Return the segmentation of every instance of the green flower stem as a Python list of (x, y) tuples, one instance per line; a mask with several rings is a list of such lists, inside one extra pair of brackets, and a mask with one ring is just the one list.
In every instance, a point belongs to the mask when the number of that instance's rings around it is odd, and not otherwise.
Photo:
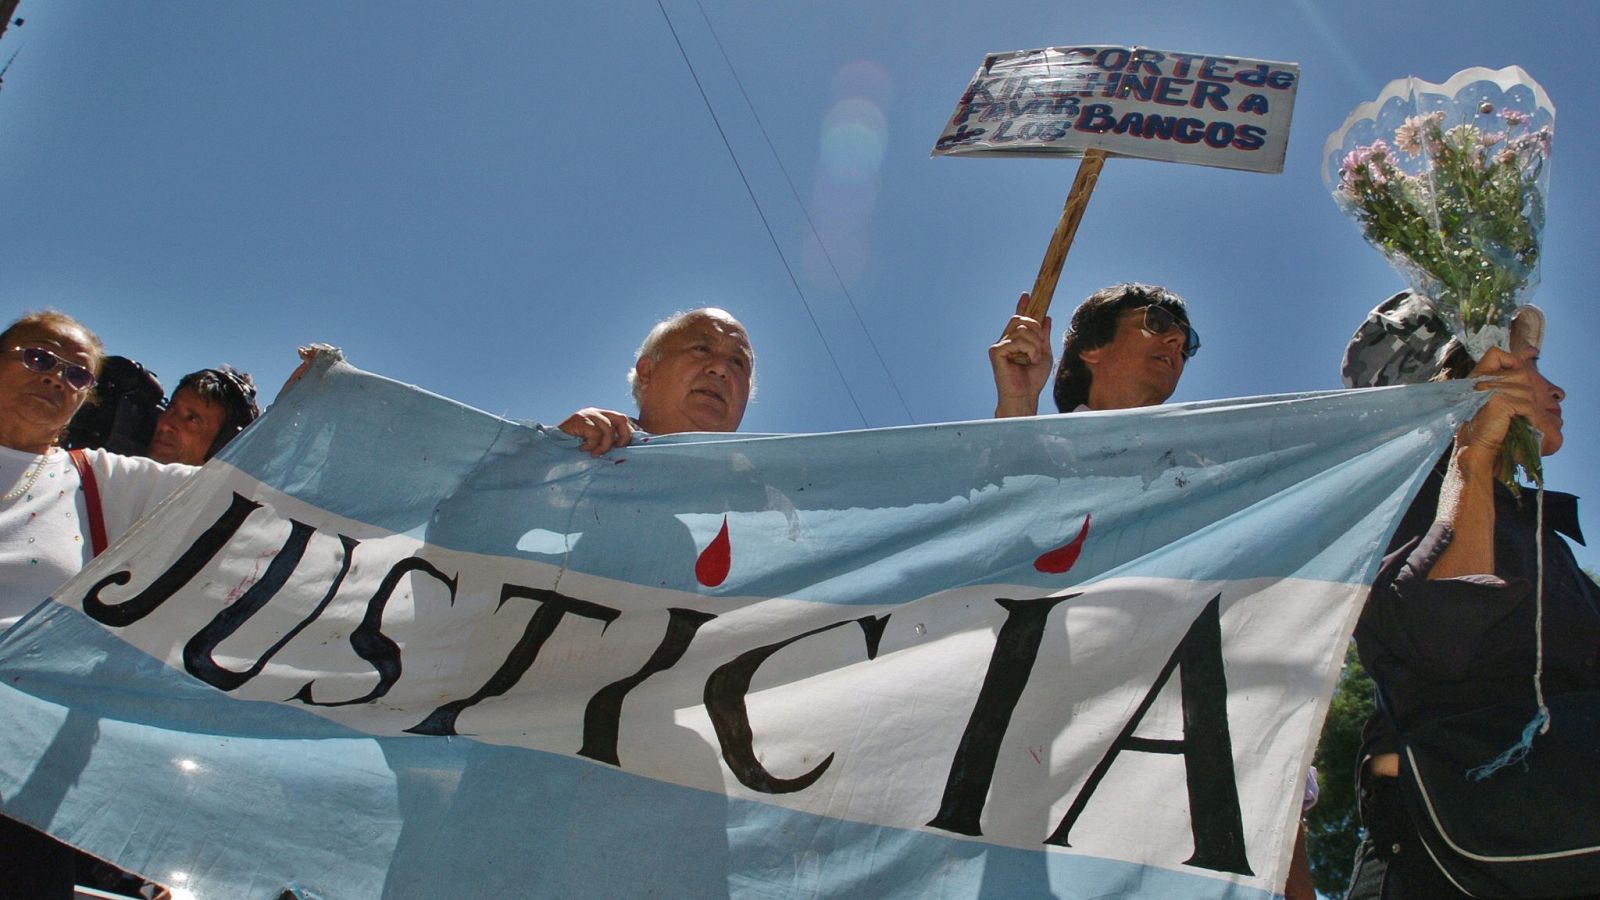
[(1541, 454), (1542, 436), (1526, 417), (1518, 416), (1511, 422), (1505, 439), (1502, 443), (1500, 453), (1499, 479), (1510, 489), (1514, 496), (1520, 496), (1520, 489), (1515, 470), (1520, 465), (1531, 482), (1539, 486), (1543, 485), (1542, 459)]

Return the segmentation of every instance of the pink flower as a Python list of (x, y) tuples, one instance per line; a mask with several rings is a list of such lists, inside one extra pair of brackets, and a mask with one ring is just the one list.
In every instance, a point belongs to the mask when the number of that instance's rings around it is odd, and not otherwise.
[(1409, 155), (1415, 156), (1426, 150), (1431, 153), (1437, 152), (1438, 146), (1437, 135), (1440, 124), (1445, 116), (1441, 110), (1426, 114), (1408, 117), (1394, 132), (1395, 147)]
[(1411, 155), (1416, 155), (1421, 149), (1415, 117), (1408, 119), (1396, 129), (1394, 136), (1396, 146), (1402, 151)]
[(1548, 125), (1533, 132), (1516, 137), (1508, 143), (1508, 147), (1520, 154), (1527, 156), (1547, 157), (1551, 150), (1553, 139), (1553, 133)]
[(1347, 182), (1355, 171), (1364, 161), (1362, 154), (1363, 148), (1358, 148), (1349, 152), (1340, 163), (1340, 170), (1341, 183)]
[(1398, 149), (1410, 155), (1417, 155), (1422, 149), (1422, 139), (1429, 133), (1429, 124), (1435, 124), (1443, 117), (1439, 112), (1425, 115), (1408, 117), (1395, 131), (1394, 136), (1395, 145)]
[(1373, 157), (1381, 157), (1387, 153), (1387, 144), (1380, 140), (1371, 145), (1358, 146), (1349, 152), (1341, 163), (1340, 170), (1341, 176), (1348, 176), (1365, 166)]
[(1476, 145), (1478, 132), (1473, 126), (1466, 124), (1453, 126), (1444, 136), (1445, 141), (1452, 147), (1464, 149)]
[(1534, 132), (1532, 136), (1542, 155), (1548, 155), (1552, 147), (1553, 139), (1553, 132), (1550, 126), (1546, 125)]
[(1509, 108), (1501, 109), (1501, 116), (1509, 127), (1517, 127), (1526, 124), (1529, 120), (1528, 114), (1520, 111)]

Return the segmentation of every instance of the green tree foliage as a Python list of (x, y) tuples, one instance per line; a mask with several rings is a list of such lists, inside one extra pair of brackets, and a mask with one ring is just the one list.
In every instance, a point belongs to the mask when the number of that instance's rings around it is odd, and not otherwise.
[(1363, 726), (1373, 709), (1373, 683), (1361, 664), (1352, 643), (1348, 651), (1344, 668), (1333, 696), (1314, 759), (1321, 789), (1319, 802), (1305, 817), (1308, 854), (1314, 882), (1320, 894), (1336, 897), (1342, 896), (1347, 885), (1354, 853), (1361, 836), (1354, 779)]

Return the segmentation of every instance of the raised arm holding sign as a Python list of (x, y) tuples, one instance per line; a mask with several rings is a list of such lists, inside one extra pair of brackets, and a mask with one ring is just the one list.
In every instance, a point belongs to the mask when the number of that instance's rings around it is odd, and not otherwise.
[[(1043, 323), (1070, 247), (1106, 158), (1117, 155), (1263, 172), (1282, 171), (1299, 72), (1297, 64), (1131, 47), (1097, 45), (990, 54), (973, 78), (932, 150), (935, 155), (1060, 155), (1083, 158), (1026, 305), (1017, 312), (1036, 333)], [(1016, 339), (1020, 319), (1013, 319), (1001, 341), (1020, 344), (1007, 352), (1011, 366), (1025, 367), (1038, 361), (1025, 339)], [(1024, 407), (1001, 386), (997, 412)], [(997, 381), (1003, 378), (997, 359)]]

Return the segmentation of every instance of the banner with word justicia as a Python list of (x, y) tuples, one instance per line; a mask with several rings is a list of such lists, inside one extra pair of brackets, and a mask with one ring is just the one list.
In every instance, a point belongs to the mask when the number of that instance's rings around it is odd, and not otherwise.
[(1465, 383), (1207, 402), (1128, 411), (793, 436), (683, 435), (653, 439), (592, 459), (556, 430), (507, 421), (324, 357), (273, 409), (164, 504), (0, 640), (0, 802), (5, 813), (193, 897), (513, 896), (1108, 896), (1268, 898), (1282, 889), (1306, 767), (1368, 580), (1408, 498), (1475, 401)]
[(1299, 77), (1298, 64), (1221, 55), (1154, 50), (1146, 47), (1097, 45), (1060, 47), (989, 54), (971, 80), (934, 147), (934, 155), (1078, 155), (1095, 148), (1111, 155), (1188, 163), (1260, 172), (1280, 172), (1283, 168)]

